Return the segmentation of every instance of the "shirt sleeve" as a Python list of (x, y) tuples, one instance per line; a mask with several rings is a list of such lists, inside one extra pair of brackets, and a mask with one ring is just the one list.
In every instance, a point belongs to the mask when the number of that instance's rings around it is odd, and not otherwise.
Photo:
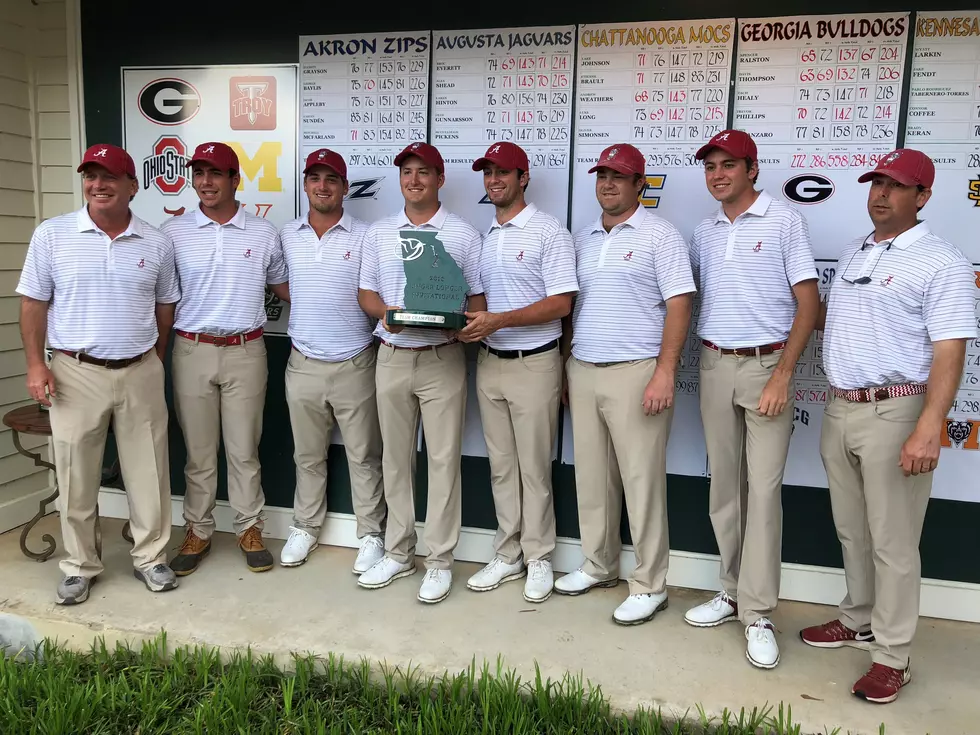
[(463, 271), (464, 277), (469, 287), (468, 296), (473, 296), (483, 294), (485, 290), (482, 281), (481, 269), (482, 257), (483, 239), (479, 232), (474, 229), (471, 240), (467, 247), (466, 257), (464, 262)]
[(816, 279), (818, 275), (812, 250), (808, 225), (802, 214), (793, 210), (793, 216), (784, 240), (782, 250), (785, 270), (788, 281), (791, 287), (805, 280)]
[(271, 251), (271, 255), (269, 264), (267, 268), (266, 282), (270, 285), (276, 285), (284, 283), (288, 281), (288, 273), (283, 250), (282, 242), (280, 234), (276, 231)]
[(654, 261), (655, 275), (660, 292), (664, 301), (681, 294), (697, 292), (692, 270), (689, 250), (683, 238), (675, 227), (671, 227), (661, 233), (662, 237), (659, 242), (654, 243)]
[(579, 286), (577, 278), (575, 249), (571, 234), (566, 228), (558, 226), (554, 232), (546, 236), (542, 244), (541, 263), (546, 296), (550, 297), (555, 295), (579, 291)]
[(359, 289), (376, 292), (380, 294), (378, 253), (377, 240), (379, 234), (377, 225), (372, 224), (365, 234), (362, 244), (362, 253), (359, 272)]
[(980, 277), (965, 259), (958, 259), (938, 270), (925, 288), (923, 306), (923, 315), (930, 340), (935, 341), (950, 339), (972, 339), (978, 336), (977, 316), (975, 310), (976, 299), (980, 297), (977, 282)]
[(162, 304), (177, 303), (180, 299), (179, 281), (176, 269), (174, 243), (170, 236), (164, 233), (163, 237), (164, 243), (162, 249), (160, 265), (156, 286), (156, 302)]
[(52, 272), (51, 246), (46, 228), (38, 227), (34, 232), (32, 236), (16, 292), (29, 298), (41, 301), (51, 301), (54, 294), (54, 282)]

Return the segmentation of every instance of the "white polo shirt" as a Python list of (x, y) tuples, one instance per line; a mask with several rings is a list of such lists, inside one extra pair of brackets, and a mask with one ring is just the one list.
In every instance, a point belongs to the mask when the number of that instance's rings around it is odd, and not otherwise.
[[(481, 239), (478, 231), (463, 219), (441, 207), (428, 222), (417, 226), (412, 224), (403, 210), (396, 214), (373, 223), (366, 234), (360, 274), (359, 288), (376, 292), (388, 306), (404, 306), (406, 281), (404, 262), (400, 257), (401, 243), (399, 232), (403, 230), (417, 230), (436, 231), (447, 252), (459, 266), (469, 287), (468, 296), (478, 295), (485, 292), (481, 283), (479, 263)], [(374, 333), (387, 343), (403, 347), (419, 347), (447, 343), (447, 337), (442, 329), (407, 327), (397, 334), (388, 333), (379, 319)]]
[(373, 321), (360, 307), (357, 300), (360, 267), (364, 240), (368, 227), (367, 223), (352, 217), (345, 211), (339, 221), (318, 238), (307, 216), (290, 221), (279, 231), (289, 277), (290, 301), (288, 333), (296, 349), (307, 357), (333, 362), (346, 360), (358, 354), (373, 342)]
[(168, 220), (160, 228), (173, 239), (177, 269), (183, 297), (176, 309), (175, 328), (194, 334), (230, 335), (249, 332), (266, 324), (265, 298), (265, 284), (279, 284), (288, 281), (278, 231), (271, 222), (240, 209), (231, 220), (221, 225), (208, 218), (199, 208)]
[(154, 347), (159, 336), (155, 314), (155, 305), (178, 302), (180, 294), (174, 263), (174, 247), (170, 238), (132, 213), (127, 229), (113, 240), (97, 227), (85, 208), (46, 220), (34, 230), (16, 292), (31, 299), (50, 302), (47, 319), (47, 339), (52, 348), (86, 353), (101, 359), (128, 359), (142, 354)]
[(639, 207), (629, 219), (615, 226), (607, 233), (600, 217), (594, 224), (575, 234), (578, 283), (580, 287), (573, 314), (572, 355), (585, 362), (611, 362), (646, 359), (659, 356), (666, 313), (666, 300), (675, 296), (696, 291), (686, 242), (676, 228), (665, 219)]
[[(482, 244), (481, 273), (490, 312), (504, 312), (524, 308), (553, 295), (578, 292), (579, 288), (575, 268), (575, 251), (571, 235), (558, 219), (540, 210), (534, 204), (528, 204), (518, 215), (502, 225), (494, 218)], [(495, 349), (508, 350), (533, 349), (561, 337), (561, 319), (543, 324), (504, 328), (487, 337), (484, 342)]]
[(800, 211), (762, 191), (749, 209), (730, 222), (721, 206), (715, 214), (706, 218), (696, 229), (691, 242), (691, 260), (701, 297), (698, 336), (723, 348), (755, 347), (786, 341), (796, 314), (796, 302), (792, 287), (800, 282), (817, 277), (807, 224)]
[[(846, 247), (839, 258), (829, 297), (823, 348), (824, 369), (831, 385), (841, 389), (865, 388), (898, 384), (927, 382), (933, 356), (933, 342), (948, 339), (975, 339), (978, 332), (974, 311), (975, 275), (973, 267), (958, 248), (930, 231), (928, 223), (921, 223), (891, 240), (875, 243), (873, 235), (857, 238)], [(848, 283), (864, 276), (871, 276), (871, 282), (866, 284)]]

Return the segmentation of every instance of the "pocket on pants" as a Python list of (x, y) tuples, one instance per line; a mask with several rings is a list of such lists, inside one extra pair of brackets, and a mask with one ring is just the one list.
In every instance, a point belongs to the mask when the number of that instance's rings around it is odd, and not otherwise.
[(700, 363), (700, 371), (709, 371), (715, 368), (721, 358), (721, 354), (719, 351), (702, 345)]
[(375, 346), (372, 344), (350, 359), (352, 363), (356, 368), (367, 369), (375, 366), (378, 358), (378, 352)]
[(897, 398), (890, 398), (874, 403), (874, 410), (876, 415), (883, 420), (895, 423), (902, 423), (913, 424), (917, 422), (921, 413), (924, 403), (924, 395), (922, 396), (912, 396)]

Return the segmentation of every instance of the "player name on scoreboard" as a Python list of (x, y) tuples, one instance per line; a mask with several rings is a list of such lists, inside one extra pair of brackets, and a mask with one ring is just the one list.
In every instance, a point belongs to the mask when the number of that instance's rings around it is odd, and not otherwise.
[(430, 33), (358, 34), (300, 38), (301, 112), (301, 140), (304, 150), (311, 150), (322, 146), (355, 148), (348, 165), (388, 166), (392, 155), (409, 143), (426, 140), (428, 120), (429, 53)]

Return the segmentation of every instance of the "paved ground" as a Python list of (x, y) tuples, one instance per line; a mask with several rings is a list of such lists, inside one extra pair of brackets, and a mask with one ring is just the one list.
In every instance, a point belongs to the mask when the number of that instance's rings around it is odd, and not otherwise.
[[(428, 606), (415, 600), (422, 572), (377, 591), (360, 590), (350, 569), (355, 551), (321, 546), (304, 567), (253, 574), (247, 570), (230, 534), (217, 534), (210, 558), (175, 591), (154, 596), (132, 577), (127, 544), (120, 538), (121, 520), (103, 520), (106, 567), (87, 604), (70, 609), (54, 606), (58, 553), (42, 565), (21, 555), (16, 530), (0, 536), (0, 611), (26, 616), (45, 634), (85, 646), (98, 634), (110, 640), (152, 636), (164, 627), (172, 643), (204, 643), (225, 647), (252, 645), (255, 650), (280, 654), (296, 651), (330, 652), (403, 665), (410, 662), (432, 673), (467, 668), (472, 658), (494, 662), (501, 654), (506, 665), (528, 675), (537, 661), (545, 675), (557, 679), (568, 670), (600, 685), (615, 708), (630, 711), (640, 704), (682, 712), (700, 703), (709, 711), (786, 702), (807, 732), (841, 731), (876, 735), (883, 721), (886, 735), (971, 735), (980, 731), (980, 698), (977, 687), (980, 657), (980, 626), (922, 618), (913, 655), (913, 682), (893, 705), (881, 706), (866, 704), (849, 694), (853, 681), (868, 667), (867, 653), (851, 650), (819, 651), (806, 647), (797, 637), (798, 628), (833, 616), (831, 607), (784, 602), (775, 615), (783, 662), (772, 672), (757, 671), (745, 660), (743, 628), (735, 623), (709, 630), (693, 629), (681, 620), (685, 609), (706, 597), (704, 593), (672, 588), (669, 609), (648, 624), (626, 628), (614, 624), (609, 616), (626, 594), (625, 584), (576, 598), (553, 597), (538, 607), (523, 601), (520, 581), (483, 595), (468, 591), (464, 582), (477, 565), (456, 564), (453, 595), (440, 605)], [(56, 514), (43, 519), (32, 539), (47, 531), (60, 540)], [(277, 555), (282, 542), (271, 542)]]

